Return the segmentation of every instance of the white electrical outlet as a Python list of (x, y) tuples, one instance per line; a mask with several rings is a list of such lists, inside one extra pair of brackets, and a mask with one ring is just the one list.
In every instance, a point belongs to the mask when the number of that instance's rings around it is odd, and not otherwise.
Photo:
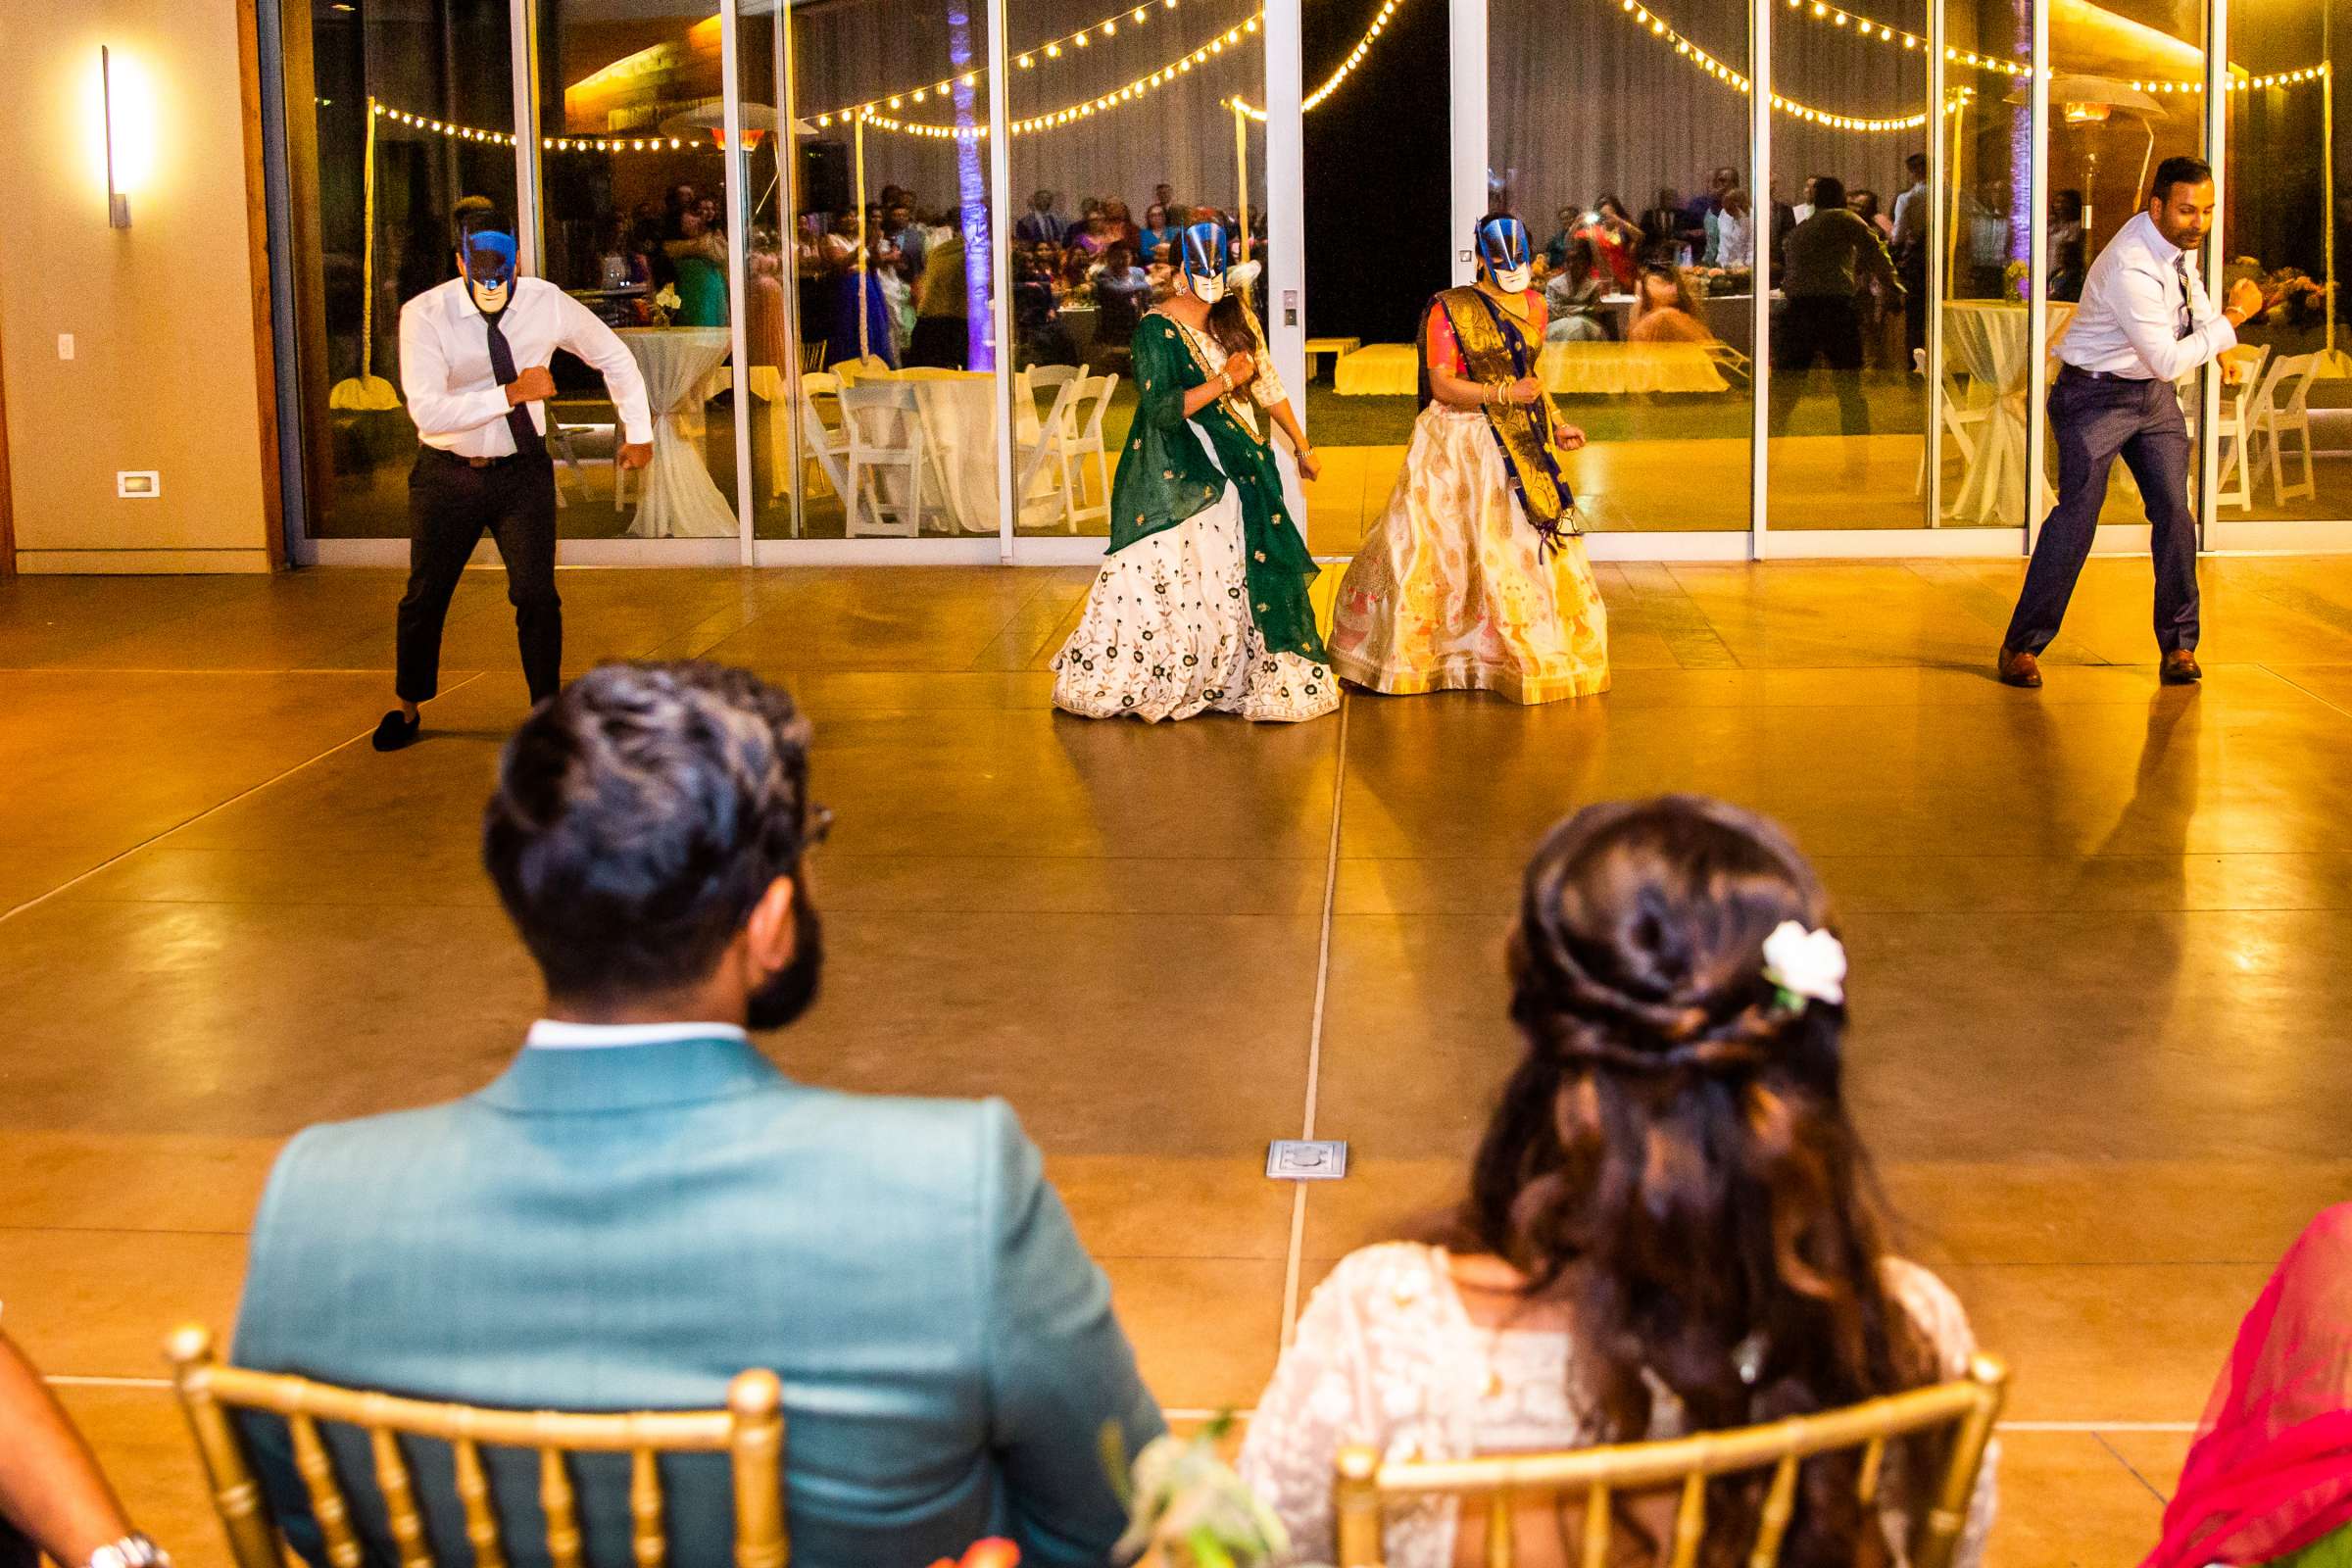
[(61, 361), (73, 361), (75, 357), (75, 339), (73, 333), (60, 333), (58, 340), (58, 353)]
[(118, 497), (124, 499), (152, 499), (161, 497), (160, 470), (120, 470), (118, 474)]

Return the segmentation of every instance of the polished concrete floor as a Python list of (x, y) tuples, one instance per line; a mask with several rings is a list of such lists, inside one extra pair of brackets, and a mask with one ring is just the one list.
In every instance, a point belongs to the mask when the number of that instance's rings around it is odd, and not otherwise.
[[(1342, 716), (1283, 730), (1213, 718), (1155, 730), (1056, 716), (1044, 667), (1086, 591), (1085, 571), (565, 571), (572, 660), (695, 654), (744, 663), (791, 684), (817, 720), (813, 789), (839, 822), (813, 872), (836, 955), (818, 1012), (775, 1046), (794, 1072), (853, 1089), (1008, 1096), (1046, 1151), (1166, 1404), (1184, 1412), (1250, 1403), (1272, 1366), (1291, 1306), (1335, 1257), (1446, 1200), (1510, 1053), (1498, 960), (1516, 864), (1544, 825), (1582, 801), (1668, 789), (1710, 790), (1779, 815), (1819, 859), (1840, 900), (1855, 958), (1852, 1097), (1917, 1255), (1944, 1272), (2016, 1374), (1995, 1562), (2127, 1564), (2145, 1550), (2232, 1328), (2278, 1251), (2314, 1210), (2352, 1192), (2352, 1059), (2335, 1033), (2352, 998), (2352, 563), (2315, 558), (2208, 561), (2205, 687), (2163, 691), (2153, 679), (2145, 561), (2096, 561), (2038, 695), (2001, 689), (1984, 670), (2020, 571), (2009, 562), (1603, 566), (1617, 682), (1609, 697), (1527, 711), (1483, 698), (1351, 699)], [(394, 574), (349, 569), (268, 579), (0, 579), (0, 1318), (55, 1375), (147, 1522), (194, 1568), (225, 1562), (160, 1375), (159, 1339), (174, 1321), (232, 1319), (246, 1224), (272, 1152), (299, 1126), (463, 1094), (494, 1075), (535, 1009), (533, 979), (474, 863), (474, 832), (497, 746), (523, 707), (499, 574), (469, 575), (450, 626), (447, 683), (424, 745), (383, 759), (364, 739), (386, 701)], [(1265, 1143), (1311, 1125), (1353, 1148), (1345, 1183), (1296, 1191), (1263, 1178)]]

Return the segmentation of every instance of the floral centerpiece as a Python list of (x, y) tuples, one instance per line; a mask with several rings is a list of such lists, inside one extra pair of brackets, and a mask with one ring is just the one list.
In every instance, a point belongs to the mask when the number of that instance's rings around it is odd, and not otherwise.
[(652, 299), (651, 304), (652, 324), (657, 327), (668, 327), (671, 323), (671, 313), (681, 308), (682, 302), (673, 284), (665, 283)]
[(1227, 1411), (1188, 1440), (1165, 1435), (1146, 1446), (1129, 1464), (1119, 1428), (1105, 1426), (1102, 1439), (1105, 1467), (1131, 1517), (1128, 1530), (1114, 1549), (1114, 1560), (1167, 1568), (1263, 1568), (1288, 1556), (1288, 1538), (1278, 1518), (1218, 1454), (1218, 1446), (1232, 1429), (1233, 1417)]

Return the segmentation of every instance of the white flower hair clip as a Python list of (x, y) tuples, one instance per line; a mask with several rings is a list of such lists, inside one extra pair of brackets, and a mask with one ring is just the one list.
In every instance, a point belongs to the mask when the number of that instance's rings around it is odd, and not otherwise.
[(1763, 976), (1777, 988), (1782, 1005), (1795, 1012), (1814, 1001), (1839, 1006), (1844, 1001), (1843, 985), (1847, 972), (1847, 956), (1840, 941), (1829, 930), (1809, 930), (1798, 921), (1788, 920), (1779, 925), (1763, 943)]

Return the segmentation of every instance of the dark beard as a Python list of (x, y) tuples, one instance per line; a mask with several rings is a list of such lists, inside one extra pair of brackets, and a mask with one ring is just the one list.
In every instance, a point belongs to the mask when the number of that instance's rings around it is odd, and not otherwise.
[(823, 959), (821, 919), (801, 889), (796, 889), (794, 907), (794, 951), (791, 959), (747, 998), (747, 1027), (756, 1033), (785, 1029), (804, 1015), (816, 999)]

